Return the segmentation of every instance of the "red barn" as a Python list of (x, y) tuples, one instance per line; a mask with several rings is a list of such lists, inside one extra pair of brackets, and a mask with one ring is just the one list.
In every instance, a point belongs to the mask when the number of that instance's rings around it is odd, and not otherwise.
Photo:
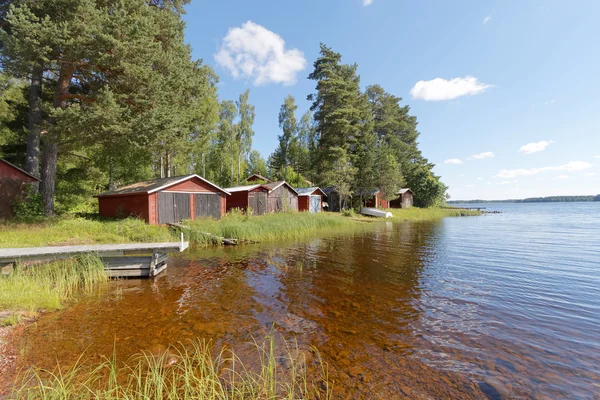
[(249, 206), (253, 211), (253, 215), (262, 215), (266, 213), (286, 211), (294, 210), (298, 210), (298, 194), (291, 186), (284, 181), (280, 181), (259, 185), (260, 184), (226, 188), (232, 195), (227, 198), (227, 211), (236, 208), (246, 210)]
[(313, 187), (309, 188), (300, 188), (295, 190), (298, 192), (298, 211), (308, 211), (312, 213), (317, 213), (322, 211), (323, 207), (323, 199), (327, 197), (325, 193), (321, 189), (317, 187)]
[(198, 175), (191, 175), (163, 178), (136, 183), (97, 195), (99, 202), (99, 212), (101, 216), (114, 217), (125, 217), (133, 215), (143, 219), (150, 224), (158, 224), (175, 223), (185, 219), (193, 219), (203, 217), (221, 218), (226, 213), (226, 198), (230, 193)]
[(39, 179), (7, 161), (0, 158), (0, 193), (3, 193), (0, 197), (0, 218), (8, 218), (13, 216), (13, 203), (25, 197), (25, 189), (28, 184), (39, 182)]
[(267, 209), (269, 188), (262, 185), (257, 184), (255, 185), (251, 185), (228, 188), (226, 189), (231, 195), (227, 197), (226, 204), (226, 208), (227, 212), (233, 209), (239, 209), (245, 212), (250, 207), (253, 215), (262, 215), (266, 213)]
[(389, 208), (389, 202), (383, 198), (383, 195), (381, 191), (377, 190), (370, 193), (370, 197), (366, 202), (366, 207), (379, 208)]

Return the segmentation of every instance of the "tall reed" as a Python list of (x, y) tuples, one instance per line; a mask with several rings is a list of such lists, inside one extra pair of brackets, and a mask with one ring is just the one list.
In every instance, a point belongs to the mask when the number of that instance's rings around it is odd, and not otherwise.
[(23, 265), (17, 265), (11, 273), (0, 277), (0, 309), (27, 311), (52, 310), (60, 308), (64, 300), (71, 298), (78, 292), (90, 292), (99, 285), (109, 281), (101, 260), (94, 254), (84, 254), (74, 259), (57, 261), (45, 264)]
[(210, 342), (195, 340), (189, 346), (177, 345), (158, 355), (145, 353), (132, 359), (132, 364), (118, 363), (115, 356), (95, 365), (86, 365), (82, 356), (75, 366), (65, 370), (58, 367), (53, 371), (32, 369), (25, 374), (13, 394), (13, 399), (39, 399), (43, 400), (66, 399), (97, 399), (108, 400), (125, 399), (129, 400), (146, 399), (205, 399), (212, 400), (287, 399), (291, 400), (303, 398), (330, 399), (331, 385), (328, 379), (327, 366), (318, 358), (316, 362), (319, 373), (311, 381), (307, 371), (307, 361), (303, 352), (289, 346), (280, 354), (272, 336), (256, 346), (259, 360), (257, 365), (246, 364), (231, 350), (222, 349), (218, 354), (212, 355)]

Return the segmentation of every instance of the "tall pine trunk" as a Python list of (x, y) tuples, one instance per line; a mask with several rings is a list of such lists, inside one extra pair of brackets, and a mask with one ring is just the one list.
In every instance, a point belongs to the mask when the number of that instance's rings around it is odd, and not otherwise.
[(165, 160), (166, 158), (166, 177), (171, 177), (171, 153), (168, 151), (167, 150)]
[[(46, 138), (42, 154), (42, 171), (40, 192), (42, 196), (42, 201), (45, 215), (50, 216), (54, 215), (54, 200), (56, 177), (58, 155), (59, 151), (60, 133), (55, 129), (50, 128), (55, 132), (50, 132)], [(67, 105), (67, 97), (70, 88), (74, 70), (73, 66), (64, 63), (61, 67), (55, 90), (53, 105), (56, 108), (64, 109)], [(52, 121), (54, 126), (57, 121)]]
[(55, 142), (44, 143), (42, 154), (41, 188), (40, 189), (44, 211), (45, 216), (54, 216), (54, 195), (57, 166), (58, 152), (58, 144)]
[[(43, 64), (39, 63), (34, 66), (32, 71), (31, 80), (28, 97), (29, 102), (28, 127), (26, 158), (25, 170), (32, 175), (36, 177), (40, 177), (40, 139), (42, 116), (41, 98), (42, 92)], [(34, 189), (39, 190), (39, 185), (37, 182)]]

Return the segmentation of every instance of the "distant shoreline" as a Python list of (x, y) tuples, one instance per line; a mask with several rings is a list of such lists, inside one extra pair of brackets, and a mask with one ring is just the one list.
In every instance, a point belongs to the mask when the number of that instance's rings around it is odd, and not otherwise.
[(475, 204), (498, 203), (536, 203), (559, 202), (600, 202), (600, 194), (596, 195), (582, 196), (557, 196), (539, 197), (520, 199), (496, 200), (455, 200), (447, 201), (447, 204)]

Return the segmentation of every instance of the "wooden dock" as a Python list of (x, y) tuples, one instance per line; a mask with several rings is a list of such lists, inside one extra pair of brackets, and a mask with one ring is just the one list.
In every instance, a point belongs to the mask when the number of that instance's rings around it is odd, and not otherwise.
[(104, 264), (110, 277), (154, 277), (167, 268), (168, 253), (175, 252), (181, 252), (188, 248), (189, 243), (183, 241), (183, 233), (180, 242), (144, 243), (63, 246), (56, 246), (25, 248), (10, 248), (0, 249), (0, 266), (25, 262), (50, 261), (73, 258), (81, 254), (90, 253), (98, 255)]

